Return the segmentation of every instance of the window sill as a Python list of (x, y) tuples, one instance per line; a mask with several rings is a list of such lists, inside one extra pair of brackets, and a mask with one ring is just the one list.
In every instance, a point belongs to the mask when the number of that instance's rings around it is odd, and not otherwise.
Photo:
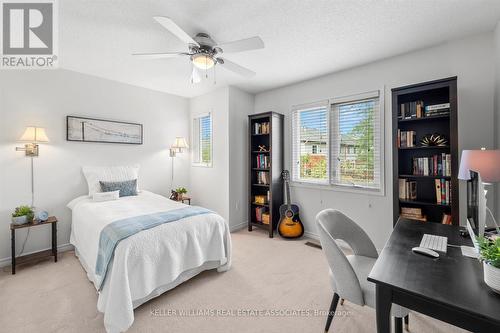
[(322, 183), (306, 182), (295, 181), (291, 181), (290, 184), (292, 187), (313, 189), (318, 190), (334, 191), (339, 192), (353, 193), (365, 195), (376, 196), (385, 196), (385, 192), (383, 188), (379, 189), (372, 189), (355, 186), (343, 185), (334, 185)]
[(210, 168), (214, 167), (213, 166), (212, 163), (208, 164), (198, 163), (192, 163), (192, 167)]

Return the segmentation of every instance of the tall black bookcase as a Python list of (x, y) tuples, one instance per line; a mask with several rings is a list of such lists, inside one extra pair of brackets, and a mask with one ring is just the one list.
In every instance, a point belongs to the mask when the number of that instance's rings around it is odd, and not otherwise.
[[(249, 191), (248, 202), (249, 206), (248, 229), (250, 232), (254, 226), (268, 231), (270, 239), (272, 238), (279, 220), (279, 207), (283, 202), (283, 186), (282, 175), (284, 160), (283, 126), (284, 116), (281, 114), (273, 112), (268, 112), (257, 114), (249, 115), (249, 166), (248, 171)], [(256, 196), (264, 198), (264, 202), (261, 200), (256, 200)], [(268, 218), (263, 221), (262, 214), (263, 212)]]
[[(444, 214), (451, 215), (452, 224), (459, 225), (459, 196), (458, 169), (458, 139), (457, 116), (458, 107), (457, 96), (457, 76), (444, 79), (416, 84), (392, 89), (393, 137), (393, 215), (395, 224), (400, 216), (402, 207), (419, 208), (426, 217), (429, 222), (441, 222)], [(422, 175), (415, 171), (414, 160), (418, 158), (423, 158), (442, 155), (443, 153), (450, 155), (451, 160), (448, 164), (452, 171), (448, 176), (436, 175)], [(414, 104), (409, 114), (414, 116), (402, 117), (402, 108), (407, 110), (409, 103), (418, 102), (422, 104), (420, 108), (421, 112), (427, 106), (449, 103), (449, 111), (427, 116), (425, 112), (418, 118), (414, 115), (415, 111)], [(400, 178), (416, 183), (416, 199), (400, 199)], [(441, 179), (450, 185), (449, 196), (449, 203), (438, 203), (436, 196), (436, 179)], [(445, 146), (433, 146), (427, 147), (422, 145), (421, 140), (424, 136), (437, 133), (444, 136), (447, 141)], [(412, 147), (402, 147), (397, 141), (401, 131), (414, 131), (416, 144)]]

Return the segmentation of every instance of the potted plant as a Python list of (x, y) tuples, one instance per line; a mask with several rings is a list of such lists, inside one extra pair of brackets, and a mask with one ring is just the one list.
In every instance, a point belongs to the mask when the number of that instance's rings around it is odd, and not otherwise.
[(12, 223), (16, 225), (26, 224), (24, 223), (32, 222), (34, 217), (34, 213), (31, 207), (24, 205), (16, 208), (14, 212), (12, 214)]
[(178, 200), (182, 200), (184, 195), (185, 194), (187, 193), (187, 189), (183, 187), (180, 187), (175, 190), (175, 191), (178, 195)]
[(484, 278), (485, 283), (492, 289), (496, 292), (500, 294), (500, 238), (492, 239), (488, 239), (481, 236), (478, 240), (480, 248), (480, 255), (483, 262)]

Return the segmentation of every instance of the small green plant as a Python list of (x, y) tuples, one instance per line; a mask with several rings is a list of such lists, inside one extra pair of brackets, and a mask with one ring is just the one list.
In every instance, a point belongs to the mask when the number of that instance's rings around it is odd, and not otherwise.
[(175, 192), (179, 194), (185, 194), (187, 193), (187, 189), (183, 187), (180, 187), (176, 189)]
[(478, 240), (480, 251), (481, 259), (485, 261), (496, 268), (500, 268), (500, 238), (496, 238), (495, 240), (488, 239), (483, 237), (479, 237)]
[(34, 216), (34, 213), (31, 207), (27, 206), (28, 205), (24, 205), (16, 208), (14, 212), (12, 213), (12, 217), (15, 217), (26, 216), (28, 221), (29, 221), (33, 220)]

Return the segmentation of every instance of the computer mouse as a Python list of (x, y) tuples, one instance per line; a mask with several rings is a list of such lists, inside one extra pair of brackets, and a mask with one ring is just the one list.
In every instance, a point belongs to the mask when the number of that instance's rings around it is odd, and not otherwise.
[(428, 256), (434, 258), (438, 258), (439, 256), (439, 254), (437, 252), (427, 248), (419, 247), (415, 247), (411, 250), (415, 253), (416, 253)]

